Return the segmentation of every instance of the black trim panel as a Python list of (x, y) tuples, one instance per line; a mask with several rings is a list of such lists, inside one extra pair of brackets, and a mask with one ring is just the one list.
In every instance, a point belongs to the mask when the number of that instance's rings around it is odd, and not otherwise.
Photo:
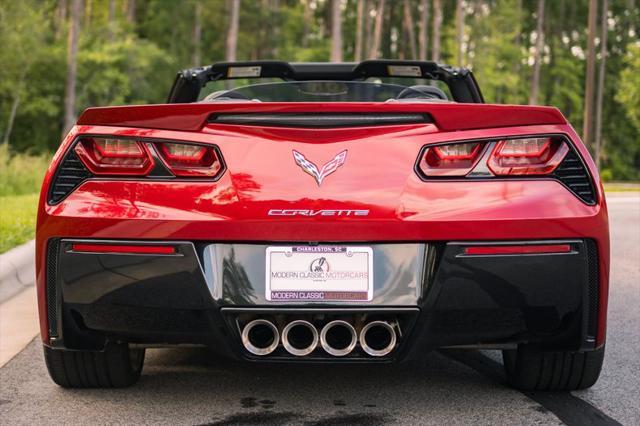
[(208, 119), (209, 123), (257, 126), (291, 127), (314, 128), (325, 128), (371, 126), (410, 124), (432, 123), (431, 119), (427, 114), (413, 113), (402, 114), (398, 113), (286, 113), (276, 114), (254, 113), (244, 113), (242, 114), (214, 114)]

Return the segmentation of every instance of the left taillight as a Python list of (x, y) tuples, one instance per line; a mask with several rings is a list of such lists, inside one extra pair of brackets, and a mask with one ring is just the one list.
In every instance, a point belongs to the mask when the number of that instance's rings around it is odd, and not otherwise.
[(96, 175), (118, 175), (141, 176), (147, 175), (154, 165), (154, 161), (147, 148), (144, 143), (134, 140), (122, 139), (100, 138), (89, 137), (81, 139), (74, 148), (75, 152), (91, 172)]
[(97, 176), (148, 176), (154, 168), (164, 170), (161, 174), (166, 177), (200, 177), (214, 179), (220, 176), (223, 171), (223, 163), (222, 158), (217, 148), (211, 145), (203, 145), (186, 142), (177, 142), (99, 137), (82, 137), (74, 147), (74, 151), (91, 173)]
[(215, 148), (211, 146), (207, 146), (177, 143), (169, 143), (165, 142), (156, 144), (163, 160), (171, 171), (175, 176), (212, 177), (218, 175), (222, 168), (222, 161)]

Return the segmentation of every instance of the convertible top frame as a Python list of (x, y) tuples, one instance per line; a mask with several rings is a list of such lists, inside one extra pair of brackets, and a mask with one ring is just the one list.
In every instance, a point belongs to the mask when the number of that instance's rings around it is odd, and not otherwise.
[(207, 66), (181, 70), (177, 75), (168, 98), (168, 103), (183, 103), (196, 102), (202, 88), (209, 82), (245, 78), (280, 78), (285, 81), (334, 80), (347, 81), (361, 81), (373, 77), (418, 78), (442, 81), (448, 86), (454, 101), (464, 103), (484, 103), (480, 89), (470, 69), (449, 66), (426, 61), (367, 60), (359, 63), (291, 63), (279, 61), (222, 62)]

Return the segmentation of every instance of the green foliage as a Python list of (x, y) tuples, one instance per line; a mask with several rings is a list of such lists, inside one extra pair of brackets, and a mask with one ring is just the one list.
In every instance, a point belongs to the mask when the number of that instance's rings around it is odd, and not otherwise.
[[(205, 65), (224, 60), (228, 26), (229, 0), (137, 0), (134, 18), (127, 16), (128, 0), (115, 0), (115, 15), (110, 15), (111, 0), (85, 0), (80, 25), (76, 110), (78, 114), (87, 107), (108, 105), (164, 102), (177, 70), (196, 65)], [(67, 62), (67, 42), (70, 0), (0, 0), (0, 141), (7, 137), (12, 152), (49, 153), (57, 148), (61, 139)], [(464, 0), (464, 65), (471, 67), (488, 102), (525, 104), (529, 100), (537, 0)], [(606, 73), (603, 110), (603, 141), (602, 168), (611, 179), (640, 179), (639, 103), (640, 49), (637, 41), (640, 19), (640, 8), (629, 8), (627, 0), (610, 0)], [(325, 0), (241, 0), (237, 60), (278, 59), (290, 61), (327, 61), (330, 57), (331, 1)], [(578, 130), (582, 129), (588, 0), (547, 0), (544, 25), (545, 43), (542, 59), (539, 102), (558, 107)], [(408, 32), (404, 24), (404, 1), (386, 0), (380, 51), (384, 57), (411, 59)], [(441, 31), (441, 62), (456, 65), (457, 55), (455, 18), (456, 0), (443, 0), (443, 19)], [(353, 60), (358, 0), (342, 0), (343, 56), (345, 61)], [(365, 58), (371, 46), (376, 1), (368, 0), (369, 28), (363, 33)], [(422, 0), (409, 0), (413, 29), (417, 40)], [(197, 17), (201, 24), (200, 63), (196, 64), (194, 29)], [(430, 18), (428, 31), (430, 53), (433, 30)], [(16, 114), (10, 133), (11, 111), (15, 106)]]
[(640, 133), (640, 41), (629, 45), (625, 59), (625, 68), (621, 71), (620, 78), (620, 82), (617, 93), (616, 99), (625, 106), (627, 115), (638, 131)]
[(38, 199), (38, 194), (27, 194), (29, 195), (7, 196), (0, 196), (0, 253), (3, 253), (12, 248), (33, 239), (35, 234), (36, 215)]
[(44, 174), (49, 164), (50, 159), (47, 155), (10, 154), (7, 145), (0, 145), (0, 196), (18, 195), (29, 194), (39, 192), (42, 182)]

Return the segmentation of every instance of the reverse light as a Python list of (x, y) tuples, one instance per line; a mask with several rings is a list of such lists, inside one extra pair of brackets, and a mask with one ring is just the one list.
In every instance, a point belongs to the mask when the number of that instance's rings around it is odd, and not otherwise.
[(123, 139), (99, 138), (82, 138), (75, 148), (76, 153), (89, 169), (93, 173), (97, 175), (123, 175), (144, 176), (151, 170), (154, 164), (153, 160), (144, 144), (138, 141)]
[(462, 143), (442, 145), (429, 147), (425, 150), (419, 163), (420, 170), (427, 176), (464, 176), (472, 170), (480, 158), (483, 151), (483, 144), (477, 142), (472, 143)]
[(569, 151), (569, 148), (565, 142), (557, 138), (546, 138), (528, 138), (504, 140), (498, 142), (492, 152), (487, 165), (494, 174), (499, 176), (510, 175), (545, 175), (553, 172), (564, 158)]
[(214, 147), (201, 145), (178, 143), (170, 143), (165, 142), (156, 144), (161, 157), (173, 174), (177, 176), (208, 177), (212, 177), (218, 175), (222, 168), (222, 163), (219, 155)]

